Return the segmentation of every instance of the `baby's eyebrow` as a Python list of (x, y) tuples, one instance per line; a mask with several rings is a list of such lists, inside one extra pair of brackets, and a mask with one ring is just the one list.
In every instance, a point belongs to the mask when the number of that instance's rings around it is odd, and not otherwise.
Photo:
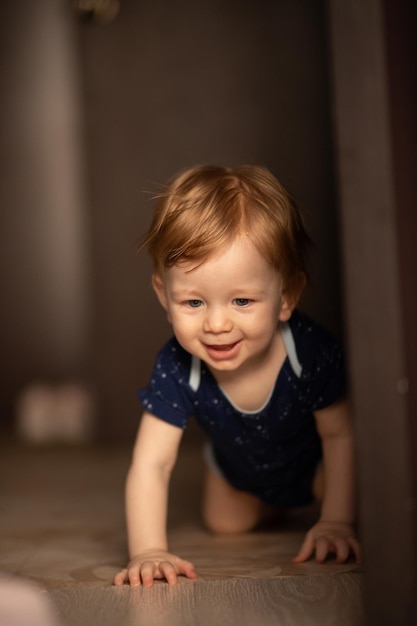
[(254, 296), (260, 296), (265, 295), (266, 291), (263, 289), (259, 289), (248, 287), (244, 287), (240, 288), (237, 288), (233, 289), (233, 293), (234, 297), (245, 296), (243, 297)]
[(187, 298), (187, 299), (191, 298), (195, 299), (196, 298), (195, 293), (196, 295), (196, 291), (192, 290), (182, 289), (175, 289), (170, 292), (172, 297), (179, 298)]

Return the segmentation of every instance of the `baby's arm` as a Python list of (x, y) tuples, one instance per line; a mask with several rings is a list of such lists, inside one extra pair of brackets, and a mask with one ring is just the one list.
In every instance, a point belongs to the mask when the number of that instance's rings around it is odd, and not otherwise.
[(154, 579), (164, 578), (171, 584), (177, 583), (177, 575), (181, 574), (191, 578), (198, 577), (192, 564), (168, 552), (166, 528), (169, 483), (171, 472), (174, 466), (183, 431), (176, 427), (157, 418), (146, 411), (143, 416), (134, 448), (132, 462), (126, 482), (126, 512), (130, 561), (127, 567), (115, 575), (114, 584), (121, 585), (125, 582), (135, 585), (152, 586)]
[(316, 562), (323, 562), (327, 557), (329, 553), (335, 553), (337, 562), (341, 563), (347, 560), (351, 552), (355, 555), (357, 562), (361, 561), (361, 553), (354, 529), (355, 517), (353, 428), (349, 411), (346, 401), (340, 401), (315, 413), (317, 428), (322, 441), (323, 451), (323, 465), (324, 475), (323, 496), (320, 519), (309, 531), (301, 548), (294, 562), (304, 562), (315, 553)]

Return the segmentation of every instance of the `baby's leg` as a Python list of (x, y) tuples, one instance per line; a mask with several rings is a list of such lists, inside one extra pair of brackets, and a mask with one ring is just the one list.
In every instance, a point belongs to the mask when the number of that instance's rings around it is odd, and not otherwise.
[(254, 496), (246, 492), (238, 490), (231, 486), (221, 475), (208, 466), (206, 472), (205, 491), (203, 505), (203, 515), (204, 521), (209, 530), (216, 533), (223, 534), (229, 534), (246, 532), (252, 530), (262, 521), (264, 512), (264, 506), (260, 500)]

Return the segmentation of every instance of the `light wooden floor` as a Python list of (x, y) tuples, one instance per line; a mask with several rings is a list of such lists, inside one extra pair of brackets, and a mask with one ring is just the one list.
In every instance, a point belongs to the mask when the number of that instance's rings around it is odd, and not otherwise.
[[(2, 445), (0, 460), (0, 573), (35, 582), (43, 599), (51, 604), (57, 615), (56, 621), (63, 626), (138, 626), (143, 625), (220, 626), (320, 625), (355, 626), (363, 623), (362, 596), (362, 575), (353, 562), (341, 566), (333, 563), (293, 565), (291, 561), (314, 514), (310, 509), (286, 516), (278, 527), (234, 537), (213, 537), (201, 525), (199, 511), (202, 472), (201, 447), (188, 438), (184, 443), (173, 479), (169, 529), (172, 550), (193, 561), (199, 574), (197, 581), (181, 580), (174, 588), (159, 580), (151, 589), (114, 588), (111, 583), (113, 575), (126, 561), (125, 531), (123, 505), (123, 485), (130, 458), (130, 447), (95, 446), (90, 448), (28, 448), (9, 443)], [(0, 593), (0, 626), (4, 626), (1, 620), (1, 597)]]

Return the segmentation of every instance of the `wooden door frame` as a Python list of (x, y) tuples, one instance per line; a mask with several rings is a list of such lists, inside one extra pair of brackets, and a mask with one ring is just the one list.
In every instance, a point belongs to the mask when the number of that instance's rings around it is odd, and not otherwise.
[[(414, 131), (404, 142), (403, 125), (408, 122), (415, 132), (415, 108), (404, 106), (404, 99), (416, 103), (415, 89), (409, 90), (412, 74), (406, 64), (407, 53), (399, 51), (399, 42), (407, 41), (407, 22), (412, 3), (400, 0), (393, 14), (393, 3), (376, 0), (328, 0), (335, 129), (344, 267), (347, 330), (352, 396), (357, 443), (360, 527), (365, 554), (365, 597), (367, 624), (405, 626), (416, 622), (416, 431), (416, 324), (412, 322), (416, 299), (417, 259), (417, 197), (414, 179), (417, 163)], [(411, 159), (415, 167), (404, 167)], [(398, 80), (399, 69), (406, 74)], [(395, 115), (401, 105), (402, 113)]]

